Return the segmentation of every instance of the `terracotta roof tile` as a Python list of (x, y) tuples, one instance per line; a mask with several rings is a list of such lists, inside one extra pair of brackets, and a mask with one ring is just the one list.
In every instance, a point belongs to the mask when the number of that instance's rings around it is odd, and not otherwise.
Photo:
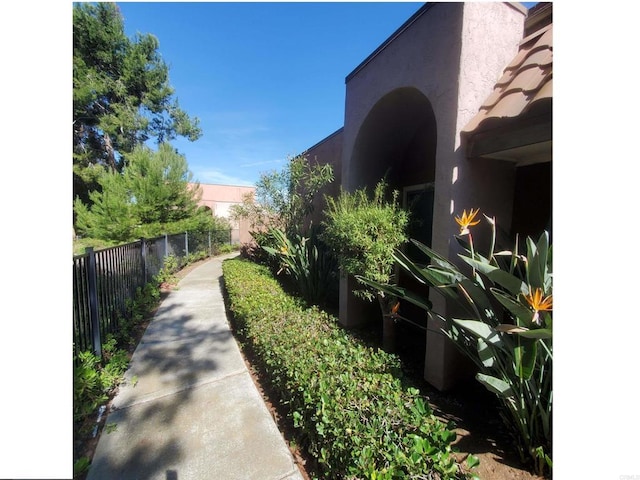
[(552, 73), (553, 59), (552, 24), (549, 24), (523, 39), (520, 44), (518, 53), (504, 70), (503, 74), (496, 84), (493, 91), (480, 108), (479, 112), (465, 127), (462, 132), (466, 134), (472, 134), (479, 130), (488, 119), (514, 118), (526, 113), (534, 103), (546, 99), (552, 99)]

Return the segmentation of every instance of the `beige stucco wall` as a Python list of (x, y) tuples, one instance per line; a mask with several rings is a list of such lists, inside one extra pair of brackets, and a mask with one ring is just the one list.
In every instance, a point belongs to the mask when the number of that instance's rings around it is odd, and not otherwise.
[[(496, 217), (499, 225), (508, 231), (511, 223), (515, 177), (515, 167), (512, 163), (476, 159), (469, 161), (461, 144), (460, 131), (478, 111), (480, 106), (492, 91), (503, 70), (517, 53), (523, 30), (525, 14), (521, 7), (506, 3), (470, 2), (464, 4), (458, 93), (455, 124), (452, 140), (454, 145), (447, 145), (447, 151), (439, 155), (436, 182), (436, 206), (434, 212), (434, 226), (433, 247), (440, 252), (447, 253), (449, 258), (456, 258), (457, 244), (451, 240), (459, 228), (454, 219), (463, 209), (480, 208), (481, 212)], [(435, 321), (430, 321), (430, 331), (427, 337), (425, 378), (432, 383), (446, 389), (462, 373), (458, 367), (463, 362), (443, 362), (443, 368), (429, 368), (441, 354), (443, 359), (451, 355), (448, 351), (440, 354), (439, 350), (447, 343), (438, 339), (440, 327)], [(446, 311), (449, 316), (455, 314), (455, 306), (445, 305), (441, 296), (433, 294), (431, 299), (436, 310)], [(482, 228), (474, 235), (480, 249), (483, 245), (482, 239), (488, 239), (488, 230)]]
[[(458, 230), (453, 216), (466, 208), (478, 207), (488, 214), (495, 215), (505, 223), (511, 219), (514, 172), (513, 165), (492, 161), (468, 161), (461, 146), (460, 131), (478, 110), (502, 74), (502, 70), (517, 52), (518, 43), (522, 37), (525, 14), (523, 7), (505, 3), (430, 3), (382, 49), (347, 77), (342, 162), (342, 184), (348, 191), (360, 187), (367, 168), (362, 159), (352, 163), (357, 136), (367, 116), (379, 101), (398, 88), (413, 87), (426, 97), (435, 117), (437, 147), (435, 151), (435, 195), (432, 246), (438, 251), (452, 258), (456, 255), (451, 240)], [(430, 322), (426, 349), (425, 378), (439, 388), (447, 389), (461, 372), (462, 360), (434, 322)], [(350, 293), (351, 283), (344, 279), (341, 283), (340, 320), (344, 325), (355, 325), (364, 319), (357, 313), (361, 308)], [(446, 314), (452, 311), (452, 306), (445, 304), (438, 295), (432, 295), (435, 309)]]

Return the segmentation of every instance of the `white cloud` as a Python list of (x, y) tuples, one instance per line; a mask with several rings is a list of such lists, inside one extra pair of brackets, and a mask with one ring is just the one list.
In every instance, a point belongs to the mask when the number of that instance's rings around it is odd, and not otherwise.
[(194, 179), (201, 183), (206, 184), (237, 185), (235, 186), (252, 186), (255, 184), (255, 180), (251, 178), (230, 175), (218, 169), (196, 169), (192, 169)]
[(273, 165), (281, 165), (285, 162), (284, 161), (283, 159), (276, 159), (272, 160), (269, 160), (259, 161), (248, 163), (244, 163), (238, 166), (241, 168), (251, 168), (260, 166)]

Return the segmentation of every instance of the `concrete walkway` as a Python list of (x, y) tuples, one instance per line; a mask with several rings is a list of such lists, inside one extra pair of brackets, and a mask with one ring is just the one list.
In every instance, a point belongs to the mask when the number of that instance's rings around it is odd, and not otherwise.
[(97, 447), (88, 476), (88, 480), (156, 479), (161, 480), (299, 480), (303, 479), (284, 440), (252, 380), (228, 324), (221, 290), (222, 260), (237, 255), (231, 254), (210, 260), (191, 271), (161, 304), (134, 354), (123, 384), (115, 398)]

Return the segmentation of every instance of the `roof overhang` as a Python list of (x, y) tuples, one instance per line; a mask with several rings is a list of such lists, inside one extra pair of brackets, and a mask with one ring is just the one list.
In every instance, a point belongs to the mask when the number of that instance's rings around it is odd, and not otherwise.
[(518, 53), (505, 69), (503, 75), (496, 84), (493, 91), (480, 108), (478, 113), (463, 129), (461, 134), (466, 143), (466, 153), (469, 158), (489, 158), (514, 162), (519, 166), (552, 161), (552, 86), (553, 46), (552, 37), (551, 4), (541, 4), (533, 18), (529, 19), (527, 25), (537, 27), (535, 31), (526, 30), (527, 36), (521, 41)]
[(505, 122), (503, 126), (477, 133), (468, 137), (467, 145), (467, 157), (472, 158), (487, 158), (514, 162), (519, 166), (552, 161), (552, 122), (551, 113), (531, 118), (521, 119), (510, 122)]

